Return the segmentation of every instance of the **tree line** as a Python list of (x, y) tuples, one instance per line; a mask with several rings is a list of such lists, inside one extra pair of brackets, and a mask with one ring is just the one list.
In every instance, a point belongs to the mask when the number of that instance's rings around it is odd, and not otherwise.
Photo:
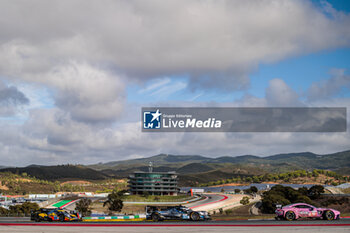
[(232, 183), (250, 183), (273, 182), (280, 181), (289, 182), (294, 178), (305, 177), (311, 178), (313, 177), (317, 177), (321, 174), (331, 178), (326, 180), (325, 179), (325, 184), (337, 185), (345, 182), (349, 181), (349, 177), (340, 175), (333, 171), (317, 169), (312, 170), (314, 171), (299, 170), (282, 173), (267, 173), (262, 175), (246, 176), (237, 175), (229, 179), (224, 179), (210, 182), (199, 185), (203, 187), (209, 186), (225, 184)]
[(36, 203), (28, 202), (26, 202), (22, 204), (9, 206), (9, 209), (8, 209), (1, 207), (0, 208), (0, 216), (16, 216), (14, 217), (21, 216), (30, 216), (31, 212), (34, 211), (39, 210), (39, 205)]
[(275, 209), (276, 209), (276, 205), (282, 205), (282, 206), (294, 203), (304, 203), (313, 204), (313, 200), (320, 198), (321, 194), (324, 193), (324, 187), (321, 185), (315, 185), (309, 188), (303, 187), (297, 189), (291, 188), (293, 187), (278, 185), (274, 185), (270, 190), (263, 193), (262, 196), (262, 200), (261, 211), (264, 213), (274, 213)]

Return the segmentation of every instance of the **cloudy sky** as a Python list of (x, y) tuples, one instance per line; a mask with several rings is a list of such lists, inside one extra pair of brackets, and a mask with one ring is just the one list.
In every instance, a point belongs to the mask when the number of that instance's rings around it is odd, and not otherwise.
[(348, 1), (335, 1), (261, 0), (257, 1), (193, 0), (155, 0), (143, 1), (73, 0), (41, 1), (9, 0), (0, 2), (0, 165), (22, 166), (32, 164), (93, 163), (151, 156), (159, 153), (180, 154), (199, 154), (212, 157), (248, 154), (263, 156), (279, 153), (309, 151), (322, 154), (350, 149), (350, 132), (338, 133), (141, 133), (140, 112), (142, 106), (211, 106), (270, 107), (277, 106), (350, 107), (350, 5)]

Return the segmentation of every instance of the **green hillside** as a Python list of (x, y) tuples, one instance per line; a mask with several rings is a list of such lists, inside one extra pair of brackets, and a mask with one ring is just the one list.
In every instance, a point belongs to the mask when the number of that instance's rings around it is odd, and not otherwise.
[(137, 170), (147, 171), (148, 162), (153, 162), (155, 169), (167, 168), (171, 170), (175, 170), (182, 173), (204, 172), (214, 170), (221, 168), (223, 164), (230, 164), (233, 166), (242, 165), (246, 165), (258, 167), (270, 172), (283, 172), (298, 169), (304, 169), (308, 170), (317, 169), (322, 169), (335, 170), (341, 172), (348, 172), (350, 167), (350, 150), (336, 153), (320, 155), (309, 152), (296, 153), (280, 154), (263, 157), (248, 155), (233, 157), (227, 156), (223, 157), (211, 158), (196, 155), (192, 156), (178, 155), (170, 155), (162, 154), (151, 157), (138, 159), (120, 161), (90, 165), (88, 167), (98, 170), (111, 170), (118, 171), (122, 173)]
[(30, 165), (32, 166), (24, 167), (8, 168), (0, 169), (0, 172), (10, 172), (16, 174), (20, 174), (25, 173), (29, 175), (38, 179), (48, 180), (69, 179), (81, 179), (96, 180), (100, 180), (108, 178), (108, 176), (98, 171), (82, 166), (65, 165), (49, 166), (36, 166)]
[(350, 175), (350, 150), (336, 153), (320, 155), (308, 152), (297, 153), (279, 154), (265, 157), (261, 157), (250, 155), (246, 155), (234, 157), (226, 156), (222, 157), (212, 158), (196, 155), (192, 156), (182, 155), (172, 155), (162, 154), (147, 158), (102, 163), (85, 166), (81, 165), (77, 166), (69, 165), (47, 166), (35, 165), (19, 168), (9, 168), (0, 169), (0, 172), (10, 172), (16, 174), (20, 174), (25, 173), (31, 176), (39, 179), (52, 180), (72, 179), (95, 180), (100, 180), (112, 178), (124, 178), (135, 171), (148, 171), (148, 162), (154, 163), (154, 171), (160, 172), (175, 171), (180, 174), (180, 185), (190, 185), (222, 179), (229, 179), (233, 177), (256, 176), (260, 176), (269, 173), (283, 173), (302, 169), (309, 171), (316, 169), (321, 169), (335, 171), (340, 174), (346, 175)]

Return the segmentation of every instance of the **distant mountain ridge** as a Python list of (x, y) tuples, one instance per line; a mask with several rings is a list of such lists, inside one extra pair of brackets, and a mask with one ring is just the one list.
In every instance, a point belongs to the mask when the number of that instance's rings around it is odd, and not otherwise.
[(41, 179), (48, 180), (72, 180), (76, 179), (89, 180), (100, 180), (110, 178), (124, 178), (135, 171), (148, 171), (148, 166), (149, 162), (153, 162), (154, 166), (154, 171), (162, 172), (171, 171), (176, 171), (179, 175), (180, 185), (184, 186), (189, 185), (195, 185), (201, 183), (240, 176), (241, 177), (260, 175), (268, 173), (274, 173), (285, 172), (302, 169), (307, 170), (319, 169), (332, 170), (344, 175), (350, 175), (350, 150), (336, 153), (320, 155), (309, 152), (278, 154), (265, 157), (261, 157), (252, 155), (245, 155), (234, 157), (227, 156), (212, 158), (199, 155), (176, 155), (160, 154), (152, 157), (102, 163), (87, 165), (61, 165), (53, 166), (37, 165), (33, 164), (26, 167), (9, 167), (0, 169), (0, 172), (10, 172), (19, 174), (26, 173), (31, 176)]
[(53, 166), (31, 165), (26, 167), (12, 167), (1, 169), (0, 168), (0, 172), (9, 172), (17, 174), (27, 173), (29, 175), (36, 178), (44, 180), (72, 179), (83, 179), (96, 180), (100, 180), (108, 178), (106, 174), (84, 166), (62, 165)]
[(234, 157), (226, 156), (214, 158), (210, 158), (198, 155), (172, 155), (162, 154), (146, 158), (110, 162), (105, 164), (101, 163), (87, 166), (100, 171), (111, 176), (122, 177), (126, 177), (133, 172), (137, 170), (148, 171), (148, 163), (153, 161), (154, 167), (154, 171), (176, 171), (179, 175), (179, 181), (181, 186), (195, 186), (200, 183), (231, 178), (235, 176), (245, 177), (246, 176), (261, 175), (267, 173), (277, 173), (303, 169), (308, 170), (319, 169), (332, 170), (344, 175), (350, 175), (350, 151), (345, 151), (334, 153), (321, 155), (309, 152), (293, 153), (278, 154), (265, 157), (261, 157), (252, 155), (245, 155)]
[(203, 156), (197, 155), (176, 155), (160, 154), (151, 157), (128, 160), (115, 161), (104, 163), (104, 165), (111, 166), (113, 166), (123, 164), (147, 164), (151, 162), (157, 161), (157, 164), (171, 163), (188, 162), (197, 162), (209, 159)]
[(203, 172), (211, 169), (209, 168), (215, 169), (219, 165), (229, 164), (254, 166), (263, 167), (268, 171), (278, 170), (278, 167), (287, 167), (299, 169), (327, 169), (334, 170), (350, 168), (350, 150), (346, 151), (322, 155), (309, 152), (291, 153), (279, 154), (263, 157), (251, 155), (245, 155), (233, 157), (227, 156), (212, 158), (196, 155), (176, 155), (160, 154), (152, 157), (103, 163), (86, 166), (98, 170), (103, 170), (107, 169), (114, 170), (126, 170), (142, 168), (147, 166), (149, 162), (153, 162), (155, 169), (161, 166), (169, 167), (169, 169), (182, 170), (187, 170), (183, 166), (189, 166), (189, 164), (196, 164), (197, 169), (200, 164), (203, 168)]

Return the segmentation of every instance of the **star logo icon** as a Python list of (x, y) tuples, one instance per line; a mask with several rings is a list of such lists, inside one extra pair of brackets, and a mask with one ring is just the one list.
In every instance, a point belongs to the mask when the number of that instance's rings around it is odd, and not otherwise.
[(162, 114), (158, 108), (156, 111), (143, 111), (143, 129), (160, 129), (161, 127), (161, 122)]
[(155, 120), (159, 121), (159, 116), (163, 115), (161, 114), (163, 113), (159, 113), (159, 109), (158, 108), (156, 112), (151, 114), (153, 116), (151, 122), (153, 122)]

